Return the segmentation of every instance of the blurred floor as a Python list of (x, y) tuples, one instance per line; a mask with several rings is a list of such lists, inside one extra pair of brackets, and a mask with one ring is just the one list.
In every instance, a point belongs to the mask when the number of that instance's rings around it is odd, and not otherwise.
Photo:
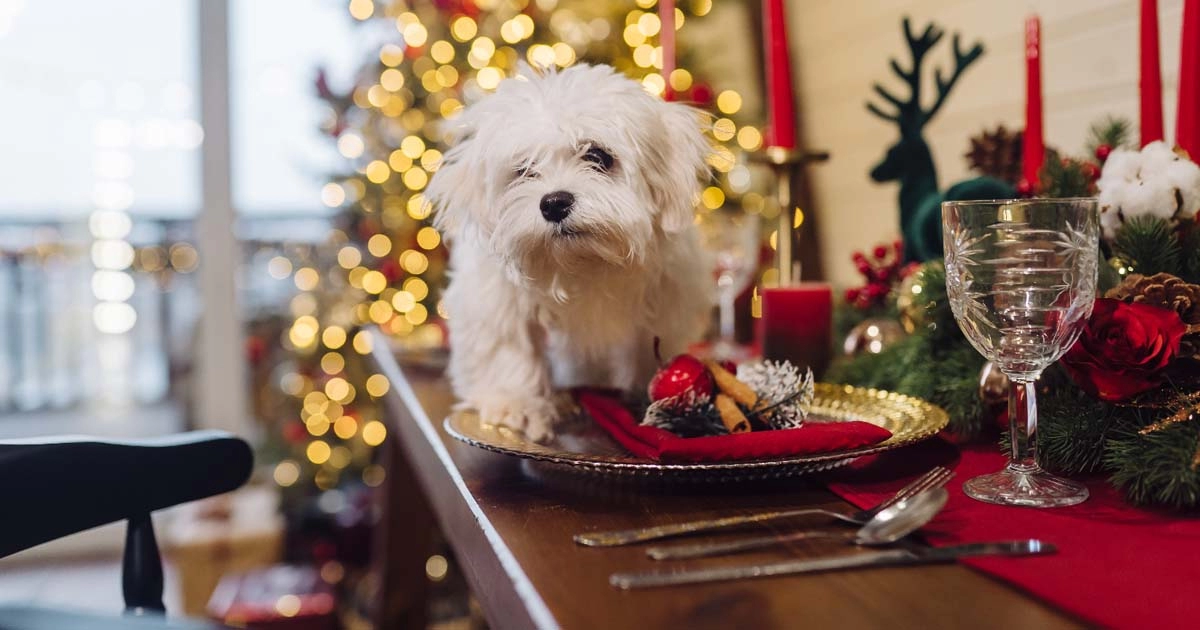
[[(30, 561), (11, 558), (0, 561), (0, 604), (25, 604), (54, 609), (84, 611), (102, 613), (120, 613), (124, 607), (121, 589), (121, 559), (116, 556), (100, 556), (100, 557)], [(169, 565), (164, 566), (165, 582), (164, 603), (169, 612), (179, 610), (178, 592), (175, 569)]]

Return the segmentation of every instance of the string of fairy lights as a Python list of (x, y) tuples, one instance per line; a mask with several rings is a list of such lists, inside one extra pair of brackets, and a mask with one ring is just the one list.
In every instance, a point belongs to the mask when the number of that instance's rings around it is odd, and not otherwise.
[[(307, 261), (277, 255), (268, 262), (268, 272), (277, 279), (291, 279), (298, 292), (290, 303), (290, 320), (279, 340), (301, 367), (281, 375), (276, 384), (295, 404), (304, 439), (293, 440), (295, 454), (276, 465), (275, 481), (284, 487), (294, 486), (310, 471), (319, 489), (335, 488), (345, 470), (360, 470), (368, 486), (382, 481), (382, 469), (370, 464), (369, 451), (387, 436), (376, 401), (391, 387), (384, 375), (367, 373), (360, 356), (370, 352), (370, 337), (357, 327), (372, 323), (405, 349), (443, 346), (446, 314), (439, 292), (447, 258), (440, 233), (429, 223), (430, 207), (422, 192), (441, 161), (439, 122), (454, 117), (465, 104), (496, 88), (523, 61), (542, 67), (566, 67), (581, 61), (608, 63), (642, 83), (647, 91), (663, 96), (669, 84), (677, 99), (711, 111), (713, 183), (702, 191), (697, 209), (702, 212), (730, 206), (771, 219), (779, 209), (754, 189), (755, 175), (745, 157), (763, 144), (760, 128), (734, 120), (743, 115), (743, 96), (733, 89), (717, 92), (681, 64), (665, 76), (657, 0), (591, 2), (559, 0), (448, 0), (428, 1), (350, 0), (346, 8), (355, 21), (388, 20), (395, 28), (395, 40), (382, 45), (350, 91), (340, 95), (318, 80), (318, 92), (330, 109), (324, 128), (354, 170), (323, 185), (320, 201), (347, 219)], [(712, 0), (684, 0), (674, 13), (676, 31), (713, 10)]]

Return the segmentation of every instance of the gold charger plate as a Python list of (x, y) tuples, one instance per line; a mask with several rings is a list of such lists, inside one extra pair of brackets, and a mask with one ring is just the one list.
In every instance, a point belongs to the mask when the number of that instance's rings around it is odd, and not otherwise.
[(861, 420), (889, 429), (893, 435), (884, 442), (854, 449), (815, 454), (722, 462), (683, 463), (661, 462), (633, 456), (583, 414), (558, 425), (556, 437), (544, 444), (531, 441), (520, 432), (507, 427), (482, 423), (475, 411), (465, 410), (453, 413), (443, 422), (447, 432), (456, 439), (482, 449), (549, 464), (578, 472), (624, 477), (662, 478), (674, 481), (739, 481), (789, 477), (826, 470), (847, 464), (857, 457), (899, 448), (931, 437), (947, 425), (949, 416), (943, 409), (924, 400), (888, 391), (817, 382), (809, 421), (838, 421)]

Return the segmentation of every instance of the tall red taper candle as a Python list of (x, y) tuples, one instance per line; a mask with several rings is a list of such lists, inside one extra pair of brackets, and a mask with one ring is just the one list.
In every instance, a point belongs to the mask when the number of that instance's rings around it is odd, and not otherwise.
[(1176, 134), (1175, 143), (1186, 150), (1194, 160), (1200, 158), (1200, 0), (1185, 0), (1183, 12)]
[(674, 100), (675, 92), (671, 85), (671, 75), (676, 66), (676, 53), (675, 36), (676, 32), (675, 13), (675, 0), (660, 0), (658, 6), (660, 22), (660, 41), (662, 52), (662, 75), (665, 81), (664, 98), (669, 101)]
[(1157, 0), (1140, 0), (1139, 45), (1140, 73), (1140, 124), (1141, 146), (1164, 138), (1163, 121), (1162, 91), (1159, 44)]
[(1043, 118), (1040, 67), (1040, 19), (1034, 14), (1027, 19), (1025, 27), (1025, 47), (1027, 67), (1026, 125), (1023, 137), (1023, 177), (1036, 192), (1038, 184), (1038, 175), (1044, 159)]
[(765, 73), (768, 110), (768, 120), (764, 142), (764, 146), (794, 149), (796, 144), (794, 119), (795, 113), (794, 98), (792, 90), (790, 61), (783, 0), (763, 0), (764, 47)]

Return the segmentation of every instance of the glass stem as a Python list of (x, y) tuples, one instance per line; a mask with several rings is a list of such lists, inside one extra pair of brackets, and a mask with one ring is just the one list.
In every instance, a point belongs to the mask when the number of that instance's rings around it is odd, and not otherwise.
[(1010, 455), (1009, 470), (1021, 473), (1033, 473), (1041, 471), (1036, 459), (1037, 429), (1036, 379), (1018, 380), (1013, 379), (1010, 385), (1008, 407), (1010, 426)]
[(734, 344), (735, 332), (735, 299), (736, 297), (732, 291), (724, 290), (720, 292), (719, 301), (719, 330), (721, 341), (730, 344)]

